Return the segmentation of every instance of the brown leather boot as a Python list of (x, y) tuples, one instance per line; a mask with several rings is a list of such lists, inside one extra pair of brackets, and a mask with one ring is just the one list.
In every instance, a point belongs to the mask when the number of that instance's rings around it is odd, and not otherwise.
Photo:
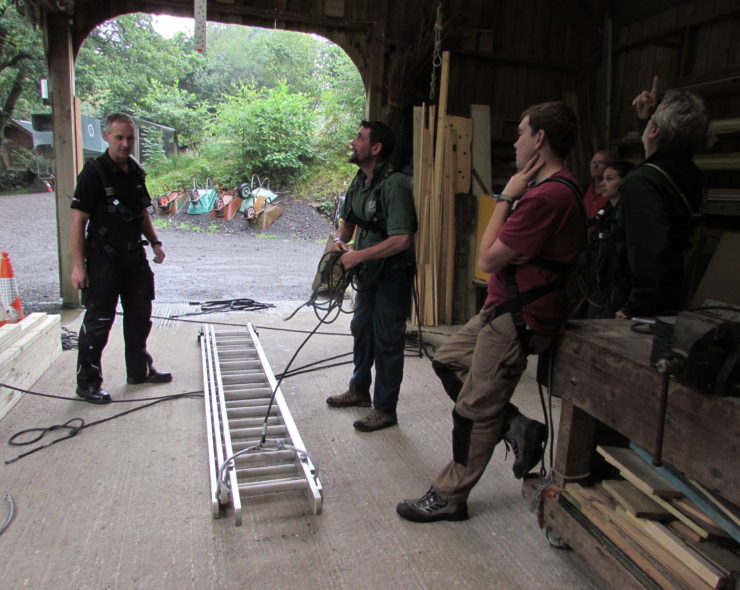
[(383, 412), (373, 408), (365, 417), (354, 422), (353, 425), (357, 430), (364, 432), (370, 432), (382, 429), (397, 424), (397, 417), (395, 411), (389, 412)]
[(349, 389), (347, 391), (341, 394), (331, 396), (326, 399), (326, 403), (331, 407), (351, 407), (355, 406), (360, 407), (370, 407), (372, 404), (369, 393), (365, 392), (355, 392)]

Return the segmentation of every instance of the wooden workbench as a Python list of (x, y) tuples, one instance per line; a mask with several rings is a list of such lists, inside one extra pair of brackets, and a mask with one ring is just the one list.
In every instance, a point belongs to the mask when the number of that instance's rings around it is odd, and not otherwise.
[[(614, 319), (571, 322), (555, 355), (552, 391), (563, 398), (553, 480), (558, 489), (573, 481), (587, 482), (595, 446), (594, 433), (597, 420), (654, 453), (662, 378), (649, 364), (652, 337), (631, 331), (632, 322)], [(740, 399), (702, 395), (688, 387), (672, 381), (669, 390), (663, 456), (664, 461), (735, 504), (740, 506), (740, 472), (737, 465), (740, 452)], [(567, 510), (557, 498), (545, 498), (543, 516), (545, 523), (557, 531), (570, 546), (585, 557), (589, 564), (616, 588), (643, 588), (651, 584), (640, 583), (641, 574), (624, 563), (577, 513)]]

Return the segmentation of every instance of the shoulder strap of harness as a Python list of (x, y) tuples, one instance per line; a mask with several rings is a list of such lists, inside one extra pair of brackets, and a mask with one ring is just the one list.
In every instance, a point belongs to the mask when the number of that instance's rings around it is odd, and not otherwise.
[[(536, 257), (525, 263), (559, 274), (555, 280), (520, 293), (516, 281), (516, 271), (519, 265), (510, 264), (505, 268), (507, 299), (504, 303), (496, 307), (496, 317), (505, 313), (511, 313), (519, 339), (524, 349), (525, 354), (529, 354), (529, 346), (530, 334), (523, 316), (523, 310), (524, 306), (565, 285), (568, 275), (576, 264), (567, 264)], [(561, 177), (547, 178), (544, 182), (558, 182), (569, 187), (576, 199), (577, 205), (583, 220), (585, 234), (587, 237), (587, 220), (580, 188), (570, 180)]]
[[(385, 234), (387, 233), (387, 220), (383, 210), (380, 195), (382, 187), (385, 181), (394, 171), (391, 165), (388, 168), (373, 188), (373, 198), (375, 199), (376, 209), (372, 219), (368, 221), (358, 218), (354, 213), (352, 209), (352, 202), (349, 203), (349, 209), (346, 218), (347, 222), (358, 226), (365, 230)], [(359, 183), (359, 176), (356, 176), (350, 188), (352, 188)]]
[(656, 164), (649, 162), (642, 164), (652, 168), (660, 172), (665, 179), (667, 180), (674, 190), (679, 196), (691, 217), (694, 218), (700, 218), (701, 216), (699, 212), (694, 212), (689, 202), (684, 193), (670, 175), (662, 168)]
[[(117, 199), (115, 195), (115, 191), (109, 175), (100, 161), (96, 158), (90, 162), (98, 174), (102, 182), (106, 199), (108, 203), (108, 213), (118, 212), (122, 216), (125, 221), (132, 221), (135, 217), (132, 211)], [(143, 170), (135, 159), (130, 158), (137, 171), (143, 175)]]

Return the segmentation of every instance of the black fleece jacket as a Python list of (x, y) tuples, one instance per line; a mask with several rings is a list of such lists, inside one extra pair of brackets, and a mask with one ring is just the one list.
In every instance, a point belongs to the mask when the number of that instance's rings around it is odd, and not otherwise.
[[(660, 149), (627, 175), (622, 188), (622, 196), (617, 223), (624, 238), (623, 261), (629, 277), (630, 287), (628, 298), (621, 310), (628, 316), (652, 316), (665, 312), (682, 310), (688, 302), (688, 286), (684, 284), (684, 257), (689, 246), (694, 226), (692, 215), (699, 212), (703, 198), (700, 174), (689, 152)], [(688, 207), (676, 190), (660, 171), (645, 164), (657, 165), (670, 176), (688, 201)]]

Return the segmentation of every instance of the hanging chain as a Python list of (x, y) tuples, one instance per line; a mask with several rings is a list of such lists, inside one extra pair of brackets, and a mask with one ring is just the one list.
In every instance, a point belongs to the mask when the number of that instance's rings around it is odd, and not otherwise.
[(429, 93), (430, 103), (434, 103), (436, 96), (436, 89), (437, 69), (441, 67), (442, 62), (441, 55), (442, 16), (442, 1), (440, 0), (437, 7), (435, 24), (434, 25), (434, 45), (432, 63), (432, 72), (430, 82), (430, 89)]

